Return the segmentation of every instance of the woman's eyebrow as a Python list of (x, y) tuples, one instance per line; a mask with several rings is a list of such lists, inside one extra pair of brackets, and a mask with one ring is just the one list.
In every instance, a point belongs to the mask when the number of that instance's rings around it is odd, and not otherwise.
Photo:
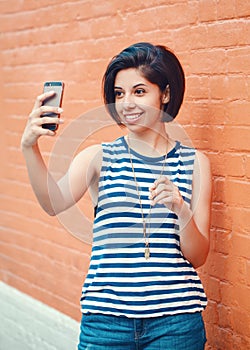
[[(134, 84), (133, 88), (137, 88), (139, 86), (147, 86), (147, 85), (143, 83), (139, 83), (135, 85)], [(123, 89), (123, 88), (118, 86), (114, 86), (114, 89)]]
[(139, 86), (147, 86), (147, 85), (143, 83), (139, 83), (133, 86), (133, 88), (135, 88)]

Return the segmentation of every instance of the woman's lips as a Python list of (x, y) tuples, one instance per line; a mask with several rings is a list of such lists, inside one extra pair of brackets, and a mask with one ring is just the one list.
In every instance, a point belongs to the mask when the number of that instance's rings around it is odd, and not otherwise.
[(141, 112), (139, 113), (133, 113), (127, 114), (123, 114), (123, 118), (124, 117), (126, 122), (129, 123), (134, 123), (138, 121), (141, 117), (143, 113)]

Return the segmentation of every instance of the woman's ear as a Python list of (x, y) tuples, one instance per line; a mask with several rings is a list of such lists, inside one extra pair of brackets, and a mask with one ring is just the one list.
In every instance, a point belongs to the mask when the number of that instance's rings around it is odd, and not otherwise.
[(165, 104), (169, 102), (170, 100), (170, 89), (169, 85), (167, 85), (165, 90), (162, 96), (162, 103)]
[[(170, 99), (170, 89), (169, 85), (167, 85), (165, 90), (163, 94), (162, 95), (162, 105), (169, 103)], [(165, 111), (164, 110), (163, 108), (162, 110), (163, 114), (162, 115), (161, 121), (164, 122), (171, 122), (174, 118)]]

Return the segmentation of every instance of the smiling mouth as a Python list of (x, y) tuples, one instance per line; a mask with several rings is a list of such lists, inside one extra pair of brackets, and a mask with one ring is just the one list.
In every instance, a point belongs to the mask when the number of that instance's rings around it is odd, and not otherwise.
[(140, 119), (143, 113), (142, 112), (140, 113), (127, 114), (123, 115), (126, 121), (126, 122), (131, 123), (135, 122)]

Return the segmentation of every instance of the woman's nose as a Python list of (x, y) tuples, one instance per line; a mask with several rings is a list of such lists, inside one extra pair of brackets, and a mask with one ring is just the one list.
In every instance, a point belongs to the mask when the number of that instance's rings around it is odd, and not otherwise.
[(135, 103), (133, 95), (129, 94), (126, 94), (124, 97), (123, 102), (122, 100), (123, 108), (126, 109), (130, 109), (134, 108), (136, 104)]

